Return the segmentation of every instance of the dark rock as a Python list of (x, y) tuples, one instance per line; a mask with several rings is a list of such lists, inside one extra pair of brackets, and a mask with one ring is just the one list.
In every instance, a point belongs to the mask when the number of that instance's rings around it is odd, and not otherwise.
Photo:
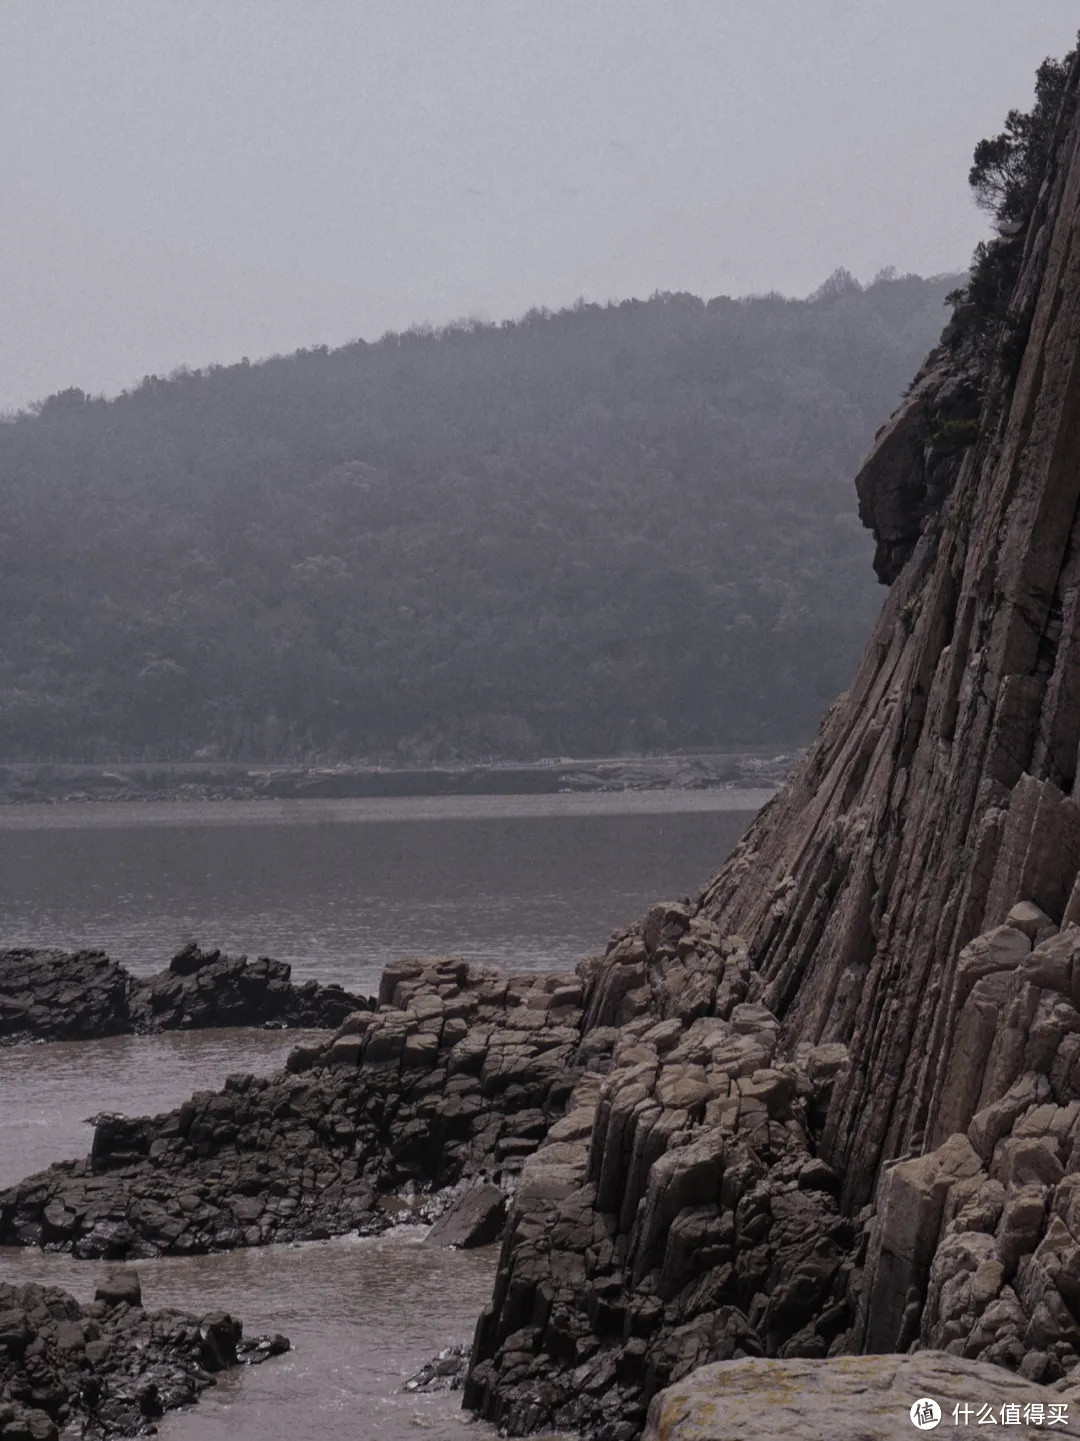
[(135, 977), (101, 952), (83, 951), (72, 953), (28, 949), (0, 951), (0, 1045), (29, 1040), (94, 1039), (112, 1035), (225, 1026), (279, 1026), (335, 1029), (351, 1014), (368, 1010), (374, 1004), (335, 985), (293, 984), (289, 965), (262, 956), (255, 961), (200, 949), (192, 942), (174, 957), (168, 969), (148, 978)]
[(402, 1389), (407, 1392), (429, 1393), (461, 1389), (469, 1363), (469, 1346), (458, 1343), (444, 1348), (436, 1358), (426, 1364), (404, 1382)]
[(506, 1197), (497, 1186), (487, 1184), (477, 1187), (471, 1187), (458, 1196), (436, 1221), (425, 1239), (425, 1245), (466, 1249), (490, 1244), (499, 1238), (506, 1216)]
[[(133, 1258), (318, 1238), (356, 1230), (375, 1232), (395, 1223), (390, 1199), (403, 1187), (436, 1191), (473, 1179), (480, 1189), (464, 1204), (477, 1210), (463, 1221), (462, 1239), (475, 1245), (498, 1236), (503, 1194), (559, 1116), (579, 1074), (580, 1012), (569, 1000), (583, 995), (577, 976), (508, 976), (449, 957), (390, 967), (382, 985), (395, 1001), (378, 1012), (353, 1012), (323, 1047), (306, 1047), (300, 1062), (271, 1077), (233, 1076), (220, 1093), (198, 1093), (176, 1111), (153, 1118), (99, 1117), (89, 1161), (61, 1163), (0, 1195), (0, 1242), (68, 1247), (79, 1257)], [(194, 973), (197, 980), (225, 963), (216, 960)]]
[(137, 1271), (132, 1268), (112, 1272), (105, 1280), (98, 1284), (95, 1290), (95, 1299), (110, 1307), (114, 1307), (123, 1304), (134, 1307), (142, 1307), (141, 1285)]
[(286, 1339), (274, 1336), (243, 1341), (240, 1323), (220, 1314), (200, 1320), (184, 1311), (146, 1312), (140, 1304), (137, 1276), (131, 1271), (118, 1273), (103, 1284), (93, 1305), (85, 1306), (57, 1287), (0, 1283), (0, 1441), (56, 1441), (62, 1428), (64, 1435), (129, 1436), (144, 1432), (169, 1409), (192, 1403), (213, 1381), (210, 1372), (234, 1364), (239, 1350), (244, 1360), (256, 1361), (289, 1349)]

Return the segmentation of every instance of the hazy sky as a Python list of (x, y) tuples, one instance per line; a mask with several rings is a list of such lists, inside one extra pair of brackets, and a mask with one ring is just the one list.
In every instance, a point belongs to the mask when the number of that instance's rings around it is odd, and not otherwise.
[(0, 409), (70, 385), (111, 393), (151, 372), (279, 352), (474, 314), (492, 320), (542, 306), (684, 288), (706, 295), (775, 289), (804, 295), (840, 264), (866, 279), (884, 265), (930, 273), (962, 267), (988, 224), (967, 196), (966, 175), (974, 140), (998, 130), (1009, 105), (1028, 106), (1038, 60), (1071, 48), (1080, 19), (1076, 0), (211, 0), (0, 0)]

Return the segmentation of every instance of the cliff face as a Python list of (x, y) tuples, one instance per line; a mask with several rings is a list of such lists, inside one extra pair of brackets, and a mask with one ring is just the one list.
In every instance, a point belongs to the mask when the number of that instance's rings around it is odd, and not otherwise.
[[(962, 948), (977, 934), (1003, 922), (1014, 903), (1033, 900), (1056, 924), (1080, 914), (1080, 891), (1072, 898), (1080, 857), (1080, 812), (1072, 798), (1080, 739), (1080, 367), (1080, 139), (1074, 126), (1063, 135), (1027, 238), (1025, 259), (1011, 309), (1009, 339), (992, 374), (978, 438), (960, 465), (951, 494), (923, 530), (886, 603), (851, 690), (835, 704), (799, 774), (762, 816), (703, 898), (702, 908), (720, 928), (746, 934), (760, 979), (760, 998), (781, 1018), (785, 1043), (841, 1041), (852, 1051), (848, 1082), (830, 1110), (822, 1143), (852, 1205), (868, 1199), (882, 1160), (923, 1146), (932, 1133), (955, 1014), (954, 990)], [(903, 528), (893, 519), (899, 451), (918, 449), (918, 391), (881, 437), (858, 481), (865, 508), (879, 517), (881, 544)], [(1019, 340), (1026, 338), (1015, 379), (1011, 373)]]
[[(1074, 798), (1080, 725), (1080, 127), (1063, 119), (1033, 216), (1004, 332), (980, 377), (945, 335), (858, 477), (861, 512), (878, 536), (878, 573), (894, 582), (851, 689), (833, 705), (805, 762), (694, 905), (658, 909), (616, 940), (589, 976), (584, 1028), (622, 1028), (594, 1108), (578, 1110), (579, 1148), (548, 1144), (529, 1161), (506, 1242), (493, 1305), (480, 1324), (467, 1399), (514, 1430), (555, 1417), (585, 1423), (608, 1441), (634, 1436), (638, 1399), (704, 1361), (758, 1354), (792, 1357), (939, 1346), (1053, 1382), (1080, 1363), (1080, 929), (1080, 806)], [(981, 420), (948, 423), (950, 402), (979, 385)]]

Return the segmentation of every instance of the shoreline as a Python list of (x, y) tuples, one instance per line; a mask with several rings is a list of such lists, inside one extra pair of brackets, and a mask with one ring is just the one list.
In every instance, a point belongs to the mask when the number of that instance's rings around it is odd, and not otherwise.
[(276, 799), (208, 800), (195, 797), (169, 800), (119, 801), (104, 799), (13, 803), (0, 806), (0, 831), (156, 826), (317, 825), (471, 821), (616, 816), (628, 813), (664, 815), (722, 812), (756, 812), (776, 794), (776, 787), (759, 788), (719, 786), (695, 791), (677, 789), (562, 793), (547, 795), (502, 795), (386, 797), (343, 799)]
[(787, 778), (802, 751), (780, 750), (580, 759), (563, 757), (543, 761), (416, 767), (385, 767), (371, 764), (287, 765), (203, 762), (91, 764), (22, 762), (0, 764), (0, 812), (28, 805), (94, 802), (136, 803), (167, 802), (407, 800), (446, 797), (552, 796), (723, 790), (773, 790)]

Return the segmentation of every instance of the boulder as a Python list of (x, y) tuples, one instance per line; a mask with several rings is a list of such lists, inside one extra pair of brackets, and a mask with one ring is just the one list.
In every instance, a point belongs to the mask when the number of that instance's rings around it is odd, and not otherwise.
[(124, 1304), (139, 1308), (142, 1304), (141, 1284), (137, 1271), (133, 1268), (125, 1268), (113, 1272), (98, 1284), (95, 1290), (95, 1299), (110, 1307)]
[[(651, 1403), (643, 1441), (852, 1441), (908, 1441), (921, 1430), (912, 1422), (911, 1407), (924, 1398), (937, 1404), (941, 1413), (938, 1434), (971, 1437), (1002, 1433), (1027, 1440), (1048, 1434), (1080, 1437), (1080, 1407), (1070, 1397), (989, 1364), (966, 1360), (943, 1352), (927, 1351), (903, 1356), (840, 1357), (826, 1360), (737, 1359), (704, 1366), (657, 1395)], [(1065, 1414), (1067, 1423), (1047, 1428), (1047, 1417)], [(1042, 1418), (1025, 1424), (1026, 1416)]]
[(433, 1225), (425, 1238), (425, 1245), (466, 1249), (490, 1244), (499, 1238), (506, 1218), (506, 1197), (497, 1185), (485, 1184), (470, 1188), (461, 1193)]

